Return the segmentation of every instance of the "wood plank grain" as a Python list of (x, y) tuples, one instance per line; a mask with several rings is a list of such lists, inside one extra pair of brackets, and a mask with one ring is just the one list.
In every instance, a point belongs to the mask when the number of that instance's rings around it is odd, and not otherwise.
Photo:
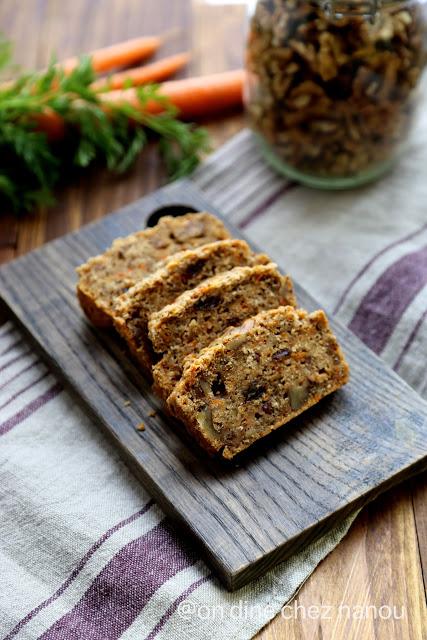
[[(198, 0), (193, 0), (192, 40), (193, 44), (192, 49), (194, 55), (192, 66), (195, 75), (200, 75), (222, 71), (226, 69), (236, 69), (243, 67), (245, 30), (247, 15), (247, 7), (242, 4), (229, 5), (225, 2), (223, 6), (207, 4)], [(217, 23), (220, 13), (221, 17), (220, 30), (212, 27)]]
[(425, 598), (427, 602), (427, 475), (426, 474), (412, 483), (412, 491), (414, 514), (414, 520), (420, 556), (424, 588)]
[(11, 215), (4, 215), (0, 217), (0, 264), (11, 260), (15, 255), (18, 236), (18, 222), (16, 218)]
[(366, 508), (353, 525), (348, 535), (308, 580), (288, 607), (267, 627), (256, 636), (257, 640), (275, 640), (282, 637), (288, 640), (314, 640), (319, 638), (356, 640), (362, 639), (388, 640), (396, 638), (407, 638), (413, 640), (423, 640), (427, 635), (427, 611), (419, 564), (417, 560), (417, 544), (410, 493), (412, 483), (406, 483), (400, 487), (383, 495)]
[[(388, 369), (346, 329), (333, 321), (332, 326), (343, 346), (351, 366), (352, 377), (349, 385), (241, 457), (237, 465), (224, 466), (220, 461), (206, 459), (179, 427), (171, 429), (148, 385), (130, 362), (113, 335), (98, 332), (84, 322), (74, 294), (74, 267), (91, 255), (104, 249), (115, 237), (140, 229), (150, 214), (160, 206), (179, 202), (201, 209), (213, 209), (185, 180), (153, 195), (83, 230), (49, 244), (0, 270), (1, 296), (57, 368), (86, 402), (125, 455), (129, 463), (164, 509), (196, 536), (207, 557), (230, 589), (238, 588), (319, 535), (347, 512), (426, 465), (427, 406), (401, 379)], [(320, 306), (297, 284), (296, 291), (300, 304), (309, 310)], [(149, 427), (142, 437), (135, 428), (142, 420)], [(149, 417), (154, 406), (159, 411), (155, 419)]]

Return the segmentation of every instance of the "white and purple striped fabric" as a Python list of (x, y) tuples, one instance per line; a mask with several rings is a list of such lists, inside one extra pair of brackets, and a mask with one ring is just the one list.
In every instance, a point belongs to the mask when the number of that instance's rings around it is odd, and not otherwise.
[[(129, 472), (93, 423), (35, 354), (15, 326), (9, 322), (0, 327), (0, 639), (5, 640), (69, 640), (158, 639), (237, 640), (251, 638), (291, 597), (319, 563), (345, 535), (355, 515), (255, 583), (231, 595), (224, 590), (194, 550), (174, 532), (160, 510)], [(427, 118), (398, 169), (379, 183), (353, 192), (325, 193), (306, 189), (282, 180), (265, 165), (250, 134), (245, 130), (209, 159), (195, 174), (194, 180), (220, 210), (290, 271), (305, 287), (423, 395), (427, 395), (427, 187), (424, 173), (427, 156)]]

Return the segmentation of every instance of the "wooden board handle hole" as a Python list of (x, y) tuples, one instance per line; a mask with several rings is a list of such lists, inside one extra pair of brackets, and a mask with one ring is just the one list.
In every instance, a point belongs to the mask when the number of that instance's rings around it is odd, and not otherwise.
[(189, 213), (194, 213), (197, 211), (194, 207), (190, 205), (176, 204), (172, 204), (158, 208), (154, 211), (148, 216), (146, 224), (147, 227), (153, 227), (159, 222), (160, 218), (166, 215), (176, 217)]

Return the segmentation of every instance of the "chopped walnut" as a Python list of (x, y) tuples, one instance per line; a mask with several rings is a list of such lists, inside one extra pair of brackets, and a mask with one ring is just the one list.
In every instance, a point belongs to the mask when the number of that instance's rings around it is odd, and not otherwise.
[(374, 23), (361, 16), (332, 17), (323, 10), (320, 3), (313, 0), (260, 0), (251, 23), (247, 60), (248, 72), (247, 108), (254, 129), (263, 135), (283, 162), (305, 175), (324, 177), (347, 177), (364, 173), (388, 163), (400, 149), (412, 122), (418, 84), (426, 63), (427, 15), (421, 4), (402, 7), (402, 2), (382, 8)]

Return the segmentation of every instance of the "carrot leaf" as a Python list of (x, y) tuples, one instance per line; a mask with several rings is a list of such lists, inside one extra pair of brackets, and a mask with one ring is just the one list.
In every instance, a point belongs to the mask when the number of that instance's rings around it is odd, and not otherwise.
[[(10, 210), (22, 214), (41, 205), (51, 205), (54, 201), (54, 191), (59, 182), (74, 171), (98, 164), (113, 172), (122, 173), (130, 168), (141, 151), (151, 139), (157, 140), (159, 151), (169, 177), (173, 179), (187, 175), (197, 166), (203, 153), (208, 150), (208, 138), (205, 130), (179, 120), (177, 110), (165, 97), (160, 95), (158, 85), (150, 84), (139, 87), (137, 94), (141, 107), (154, 100), (162, 106), (162, 112), (157, 115), (149, 115), (129, 104), (109, 104), (105, 110), (105, 90), (91, 87), (95, 75), (90, 57), (84, 56), (70, 74), (65, 74), (54, 60), (45, 71), (20, 73), (16, 78), (0, 84), (0, 213)], [(16, 69), (11, 64), (9, 43), (0, 37), (0, 75), (7, 78)], [(44, 118), (50, 122), (57, 120), (65, 131), (57, 140), (42, 124)]]

